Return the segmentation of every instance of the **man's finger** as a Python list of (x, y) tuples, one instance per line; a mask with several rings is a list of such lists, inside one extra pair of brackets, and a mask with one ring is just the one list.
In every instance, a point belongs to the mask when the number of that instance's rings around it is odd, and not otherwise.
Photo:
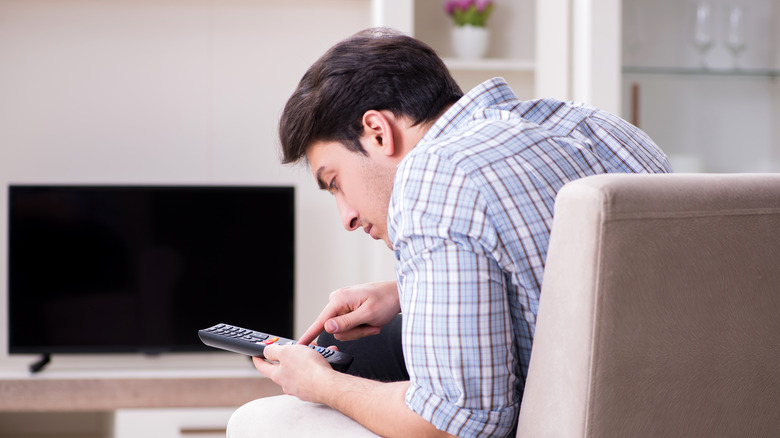
[(315, 321), (305, 332), (300, 338), (298, 342), (299, 344), (308, 345), (312, 343), (322, 332), (324, 328), (323, 324), (319, 321)]
[(266, 360), (271, 361), (273, 362), (278, 361), (278, 345), (271, 344), (271, 345), (266, 346), (263, 350), (263, 356), (264, 356)]
[(367, 306), (361, 306), (352, 311), (341, 315), (332, 317), (324, 323), (324, 326), (328, 332), (335, 335), (348, 332), (355, 330), (359, 332), (376, 328), (369, 324), (372, 316)]
[(331, 318), (341, 313), (339, 310), (342, 306), (334, 301), (330, 301), (323, 309), (315, 320), (299, 339), (299, 344), (309, 345), (315, 339), (324, 331), (324, 324)]
[(268, 378), (272, 378), (274, 370), (274, 365), (268, 362), (264, 359), (255, 356), (252, 359), (256, 369), (263, 375)]
[(373, 326), (364, 325), (356, 327), (347, 331), (341, 331), (333, 335), (338, 341), (351, 341), (359, 339), (364, 337), (376, 335), (381, 332), (381, 328)]

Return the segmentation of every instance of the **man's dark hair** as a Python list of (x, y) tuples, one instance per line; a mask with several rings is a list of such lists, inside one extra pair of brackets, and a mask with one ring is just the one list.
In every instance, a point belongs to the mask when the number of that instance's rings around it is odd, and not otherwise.
[(367, 110), (387, 110), (399, 117), (408, 116), (415, 125), (434, 121), (450, 105), (462, 97), (463, 93), (433, 49), (420, 41), (387, 28), (374, 28), (362, 31), (337, 44), (325, 53), (305, 74), (284, 108), (279, 127), (284, 163), (296, 162), (305, 157), (306, 149), (316, 141), (338, 141), (351, 151), (366, 154), (359, 140), (363, 130), (362, 117)]

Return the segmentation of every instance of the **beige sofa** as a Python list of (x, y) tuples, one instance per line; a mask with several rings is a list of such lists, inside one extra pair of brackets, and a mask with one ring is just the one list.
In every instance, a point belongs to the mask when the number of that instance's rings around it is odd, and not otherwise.
[[(558, 195), (530, 366), (518, 424), (518, 437), (780, 437), (780, 174), (675, 174), (667, 175), (601, 175), (568, 183)], [(288, 436), (366, 437), (374, 435), (340, 413), (286, 396), (256, 400), (239, 409), (230, 420), (229, 437)]]

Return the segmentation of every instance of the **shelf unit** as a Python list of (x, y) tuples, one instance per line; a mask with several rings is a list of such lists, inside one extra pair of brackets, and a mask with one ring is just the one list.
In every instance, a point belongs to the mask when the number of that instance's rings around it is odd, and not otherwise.
[(465, 92), (487, 79), (497, 76), (503, 76), (521, 98), (529, 99), (535, 96), (535, 82), (536, 66), (534, 61), (535, 23), (535, 11), (536, 0), (494, 0), (495, 8), (487, 23), (490, 34), (490, 45), (487, 58), (476, 60), (465, 60), (454, 57), (450, 35), (454, 26), (444, 10), (442, 1), (436, 0), (373, 0), (374, 25), (389, 26), (415, 37), (427, 43), (442, 57), (455, 78)]
[(454, 60), (450, 36), (453, 25), (444, 11), (441, 0), (372, 0), (372, 20), (374, 26), (388, 26), (420, 39), (430, 45), (445, 59), (455, 78), (465, 91), (493, 76), (503, 76), (521, 99), (552, 97), (564, 100), (577, 100), (584, 101), (616, 113), (620, 110), (620, 31), (619, 0), (601, 0), (594, 2), (572, 2), (568, 0), (494, 0), (495, 8), (487, 26), (491, 33), (491, 45), (486, 59), (472, 61)]

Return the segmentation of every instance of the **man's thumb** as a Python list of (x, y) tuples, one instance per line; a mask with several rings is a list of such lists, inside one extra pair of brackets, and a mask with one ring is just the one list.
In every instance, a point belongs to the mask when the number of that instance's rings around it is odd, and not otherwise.
[(332, 334), (337, 332), (339, 328), (339, 324), (335, 321), (335, 318), (329, 320), (325, 322), (324, 327), (324, 328), (327, 332)]

